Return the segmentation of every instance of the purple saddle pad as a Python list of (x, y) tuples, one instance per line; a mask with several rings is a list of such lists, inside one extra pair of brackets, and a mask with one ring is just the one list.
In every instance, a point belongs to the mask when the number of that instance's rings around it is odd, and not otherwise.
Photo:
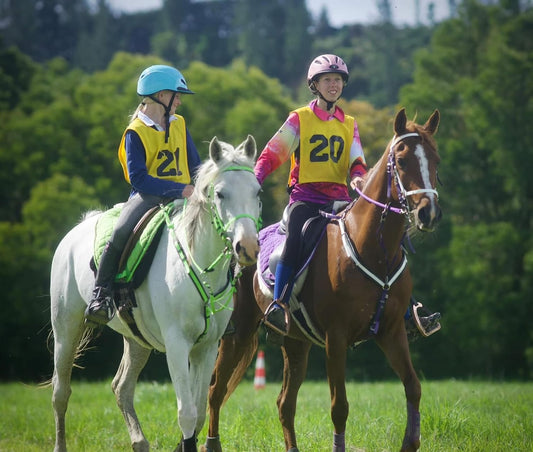
[(266, 227), (259, 232), (259, 243), (260, 247), (259, 260), (259, 266), (260, 274), (267, 276), (268, 272), (268, 278), (273, 282), (275, 277), (268, 271), (269, 265), (269, 259), (273, 251), (275, 250), (285, 241), (286, 235), (279, 232), (279, 222)]

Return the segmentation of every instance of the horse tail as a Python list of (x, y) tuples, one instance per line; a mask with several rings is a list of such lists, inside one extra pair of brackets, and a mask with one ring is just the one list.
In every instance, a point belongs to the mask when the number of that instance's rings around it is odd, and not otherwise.
[[(78, 362), (87, 350), (92, 349), (89, 345), (92, 340), (100, 336), (102, 329), (97, 329), (85, 327), (80, 340), (77, 347), (74, 355), (73, 366), (77, 368), (83, 369), (83, 366), (78, 365)], [(51, 328), (48, 333), (46, 342), (48, 351), (53, 355), (53, 350), (54, 336)], [(37, 386), (42, 388), (46, 388), (52, 386), (53, 381), (53, 377), (48, 379), (37, 384)], [(97, 330), (97, 334), (93, 334), (96, 332)]]
[[(81, 366), (77, 363), (79, 359), (83, 356), (86, 351), (95, 347), (93, 346), (89, 346), (90, 342), (94, 339), (100, 336), (103, 329), (101, 328), (91, 328), (85, 327), (78, 345), (74, 356), (73, 367), (80, 368), (78, 369), (83, 369), (83, 366)], [(98, 334), (93, 334), (96, 332)]]

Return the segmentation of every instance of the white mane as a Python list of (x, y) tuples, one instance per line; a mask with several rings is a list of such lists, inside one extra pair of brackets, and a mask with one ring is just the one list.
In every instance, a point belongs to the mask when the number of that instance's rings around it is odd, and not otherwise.
[(222, 148), (222, 158), (216, 162), (210, 158), (203, 163), (198, 170), (194, 181), (195, 187), (193, 195), (188, 200), (186, 206), (183, 212), (177, 216), (175, 228), (185, 231), (189, 246), (192, 250), (195, 235), (198, 230), (202, 230), (203, 226), (202, 220), (209, 219), (208, 214), (209, 193), (212, 183), (219, 178), (226, 169), (232, 166), (243, 166), (253, 169), (254, 161), (250, 158), (246, 156), (243, 150), (244, 143), (235, 148), (230, 144), (220, 141)]

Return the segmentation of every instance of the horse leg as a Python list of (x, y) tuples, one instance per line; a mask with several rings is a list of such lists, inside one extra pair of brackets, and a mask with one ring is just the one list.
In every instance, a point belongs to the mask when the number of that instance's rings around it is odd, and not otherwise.
[(345, 452), (345, 438), (346, 422), (349, 412), (349, 404), (347, 398), (345, 380), (346, 359), (347, 347), (344, 334), (337, 330), (334, 334), (328, 333), (326, 340), (326, 363), (331, 402), (331, 417), (334, 427), (334, 435), (333, 452)]
[(419, 407), (421, 396), (421, 387), (420, 382), (412, 365), (407, 338), (404, 330), (400, 330), (398, 334), (382, 338), (378, 340), (378, 344), (386, 356), (392, 368), (397, 374), (403, 383), (407, 404), (407, 422), (402, 445), (401, 452), (414, 452), (418, 450), (420, 446), (420, 418)]
[(282, 387), (277, 399), (278, 412), (283, 432), (285, 442), (286, 450), (292, 452), (298, 452), (294, 423), (298, 392), (305, 377), (308, 363), (308, 355), (311, 347), (310, 343), (290, 338), (291, 337), (285, 337), (282, 349), (284, 360), (284, 367)]
[(137, 452), (149, 451), (149, 443), (145, 437), (139, 422), (134, 406), (134, 393), (139, 374), (147, 363), (151, 350), (143, 347), (134, 340), (129, 338), (124, 337), (124, 349), (121, 361), (116, 374), (112, 382), (112, 389), (116, 398), (117, 404), (123, 415), (127, 426), (133, 450)]
[(168, 368), (176, 398), (177, 408), (177, 418), (179, 427), (182, 433), (183, 439), (176, 450), (182, 450), (186, 452), (192, 451), (196, 452), (196, 427), (198, 416), (197, 408), (193, 394), (193, 389), (197, 383), (192, 380), (189, 365), (189, 359), (193, 344), (184, 338), (179, 325), (171, 325), (163, 334), (164, 341), (166, 349), (166, 355)]
[[(197, 433), (201, 431), (205, 423), (207, 403), (207, 394), (214, 365), (217, 354), (217, 346), (218, 342), (194, 347), (190, 356), (190, 371), (191, 381), (195, 382), (193, 389), (193, 395), (197, 409), (197, 418), (195, 432)], [(176, 452), (182, 451), (179, 444)], [(184, 442), (182, 440), (183, 450), (186, 450)]]
[(254, 268), (248, 267), (243, 269), (242, 275), (238, 282), (238, 287), (234, 302), (234, 309), (231, 320), (235, 327), (235, 333), (222, 337), (218, 350), (218, 355), (212, 376), (208, 396), (209, 423), (208, 432), (205, 445), (200, 446), (200, 452), (222, 452), (219, 434), (219, 424), (221, 407), (234, 391), (243, 377), (253, 358), (257, 349), (258, 341), (258, 328), (262, 315), (255, 301), (253, 289), (253, 280)]
[(236, 325), (237, 332), (229, 336), (223, 337), (219, 346), (217, 359), (209, 388), (208, 398), (209, 422), (208, 433), (205, 445), (200, 447), (200, 452), (222, 452), (219, 434), (219, 429), (220, 411), (223, 405), (233, 392), (243, 377), (252, 360), (256, 350), (258, 342), (257, 335), (257, 329), (255, 329), (251, 335), (241, 335), (239, 326)]
[(52, 285), (51, 296), (51, 320), (54, 339), (54, 368), (52, 380), (53, 391), (52, 396), (56, 430), (55, 452), (66, 452), (66, 434), (65, 417), (71, 392), (71, 382), (72, 368), (79, 350), (90, 337), (90, 331), (84, 337), (83, 315), (85, 304), (82, 302), (72, 308), (66, 304), (66, 300), (71, 298), (58, 293), (57, 289)]
[(54, 412), (56, 431), (56, 438), (54, 452), (66, 452), (66, 431), (65, 418), (69, 400), (71, 393), (71, 381), (72, 369), (77, 352), (77, 348), (81, 338), (83, 329), (80, 331), (73, 331), (68, 339), (64, 336), (54, 333), (55, 338), (54, 351), (54, 371), (52, 379), (53, 392), (52, 397), (52, 403)]

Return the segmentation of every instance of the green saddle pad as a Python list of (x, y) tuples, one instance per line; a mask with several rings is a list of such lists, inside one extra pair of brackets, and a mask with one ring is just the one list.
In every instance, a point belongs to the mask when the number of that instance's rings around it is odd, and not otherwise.
[[(165, 211), (169, 216), (175, 205), (171, 203), (156, 212), (142, 231), (126, 261), (124, 267), (120, 269), (115, 278), (115, 282), (127, 283), (131, 281), (137, 268), (145, 255), (158, 231), (165, 221)], [(119, 204), (108, 210), (103, 213), (98, 220), (95, 229), (94, 252), (94, 261), (97, 269), (104, 249), (107, 243), (110, 239), (116, 223), (124, 205)]]

